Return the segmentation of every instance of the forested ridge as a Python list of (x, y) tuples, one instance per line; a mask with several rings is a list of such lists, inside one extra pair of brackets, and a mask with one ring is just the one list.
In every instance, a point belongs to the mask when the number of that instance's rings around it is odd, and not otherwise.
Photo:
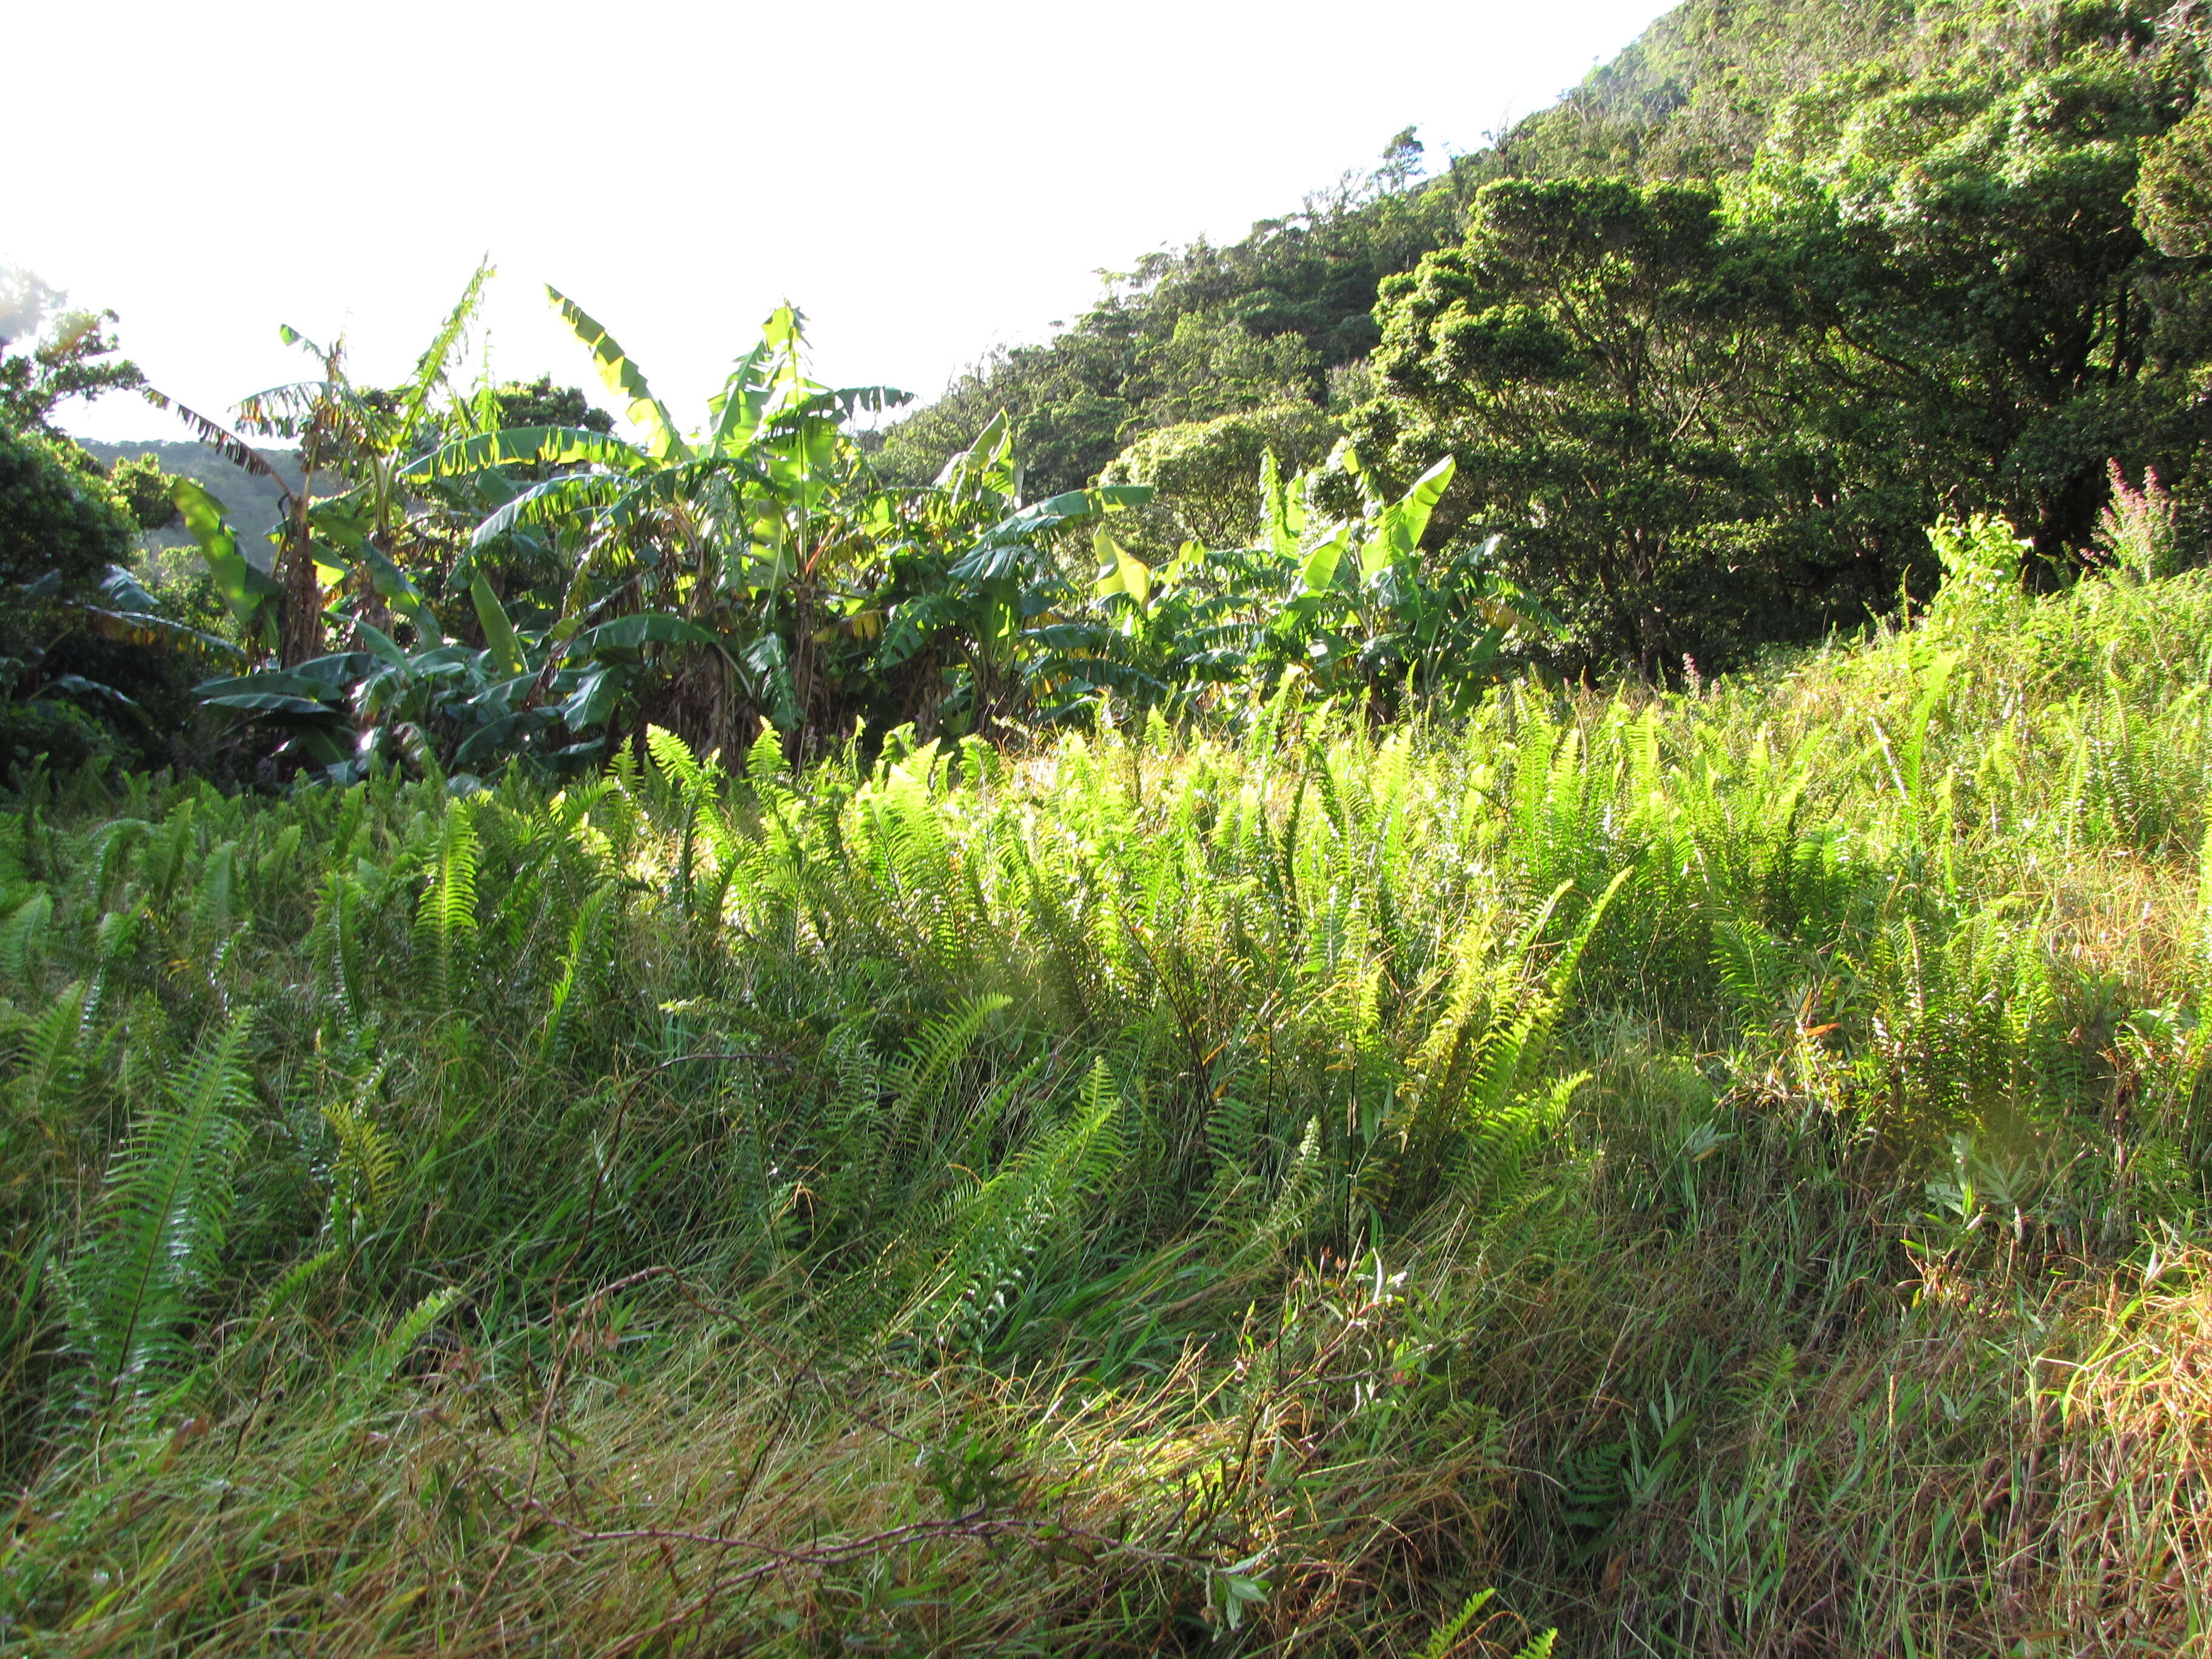
[(1497, 567), (1530, 585), (1571, 623), (1553, 656), (1570, 673), (1630, 662), (1644, 676), (1745, 662), (1761, 645), (1856, 625), (1934, 580), (1925, 527), (1944, 513), (2002, 512), (2058, 563), (2092, 544), (2115, 458), (2132, 478), (2155, 468), (2201, 534), (2207, 354), (2202, 204), (2201, 42), (2191, 14), (2103, 7), (1688, 4), (1556, 105), (1423, 179), (1418, 139), (1401, 134), (1379, 167), (1227, 248), (1200, 243), (1141, 260), (1092, 311), (1046, 345), (1003, 351), (887, 435), (889, 467), (919, 480), (990, 412), (1005, 408), (1039, 481), (1056, 489), (1103, 476), (1166, 485), (1161, 539), (1249, 520), (1245, 478), (1261, 449), (1316, 464), (1347, 434), (1382, 480), (1401, 485), (1447, 452), (1460, 464), (1443, 524), (1505, 534)]
[[(586, 298), (545, 295), (621, 419), (557, 380), (503, 380), (477, 349), (486, 264), (396, 385), (287, 327), (301, 376), (222, 411), (182, 408), (118, 353), (114, 319), (1, 272), (0, 502), (0, 1652), (319, 1653), (1959, 1656), (2194, 1654), (2212, 1626), (2212, 125), (2198, 14), (2110, 3), (1686, 4), (1561, 100), (1470, 155), (1431, 159), (1417, 137), (1241, 242), (1152, 255), (1050, 342), (995, 354), (933, 402), (816, 380), (799, 310), (779, 307), (702, 410), (672, 410)], [(195, 447), (86, 445), (68, 429), (84, 398), (138, 396), (170, 410)]]

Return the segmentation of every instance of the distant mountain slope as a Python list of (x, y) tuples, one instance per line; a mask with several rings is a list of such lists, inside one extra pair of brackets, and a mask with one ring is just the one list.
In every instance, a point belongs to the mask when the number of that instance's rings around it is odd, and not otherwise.
[[(147, 441), (119, 442), (81, 441), (82, 447), (107, 467), (122, 459), (150, 455), (166, 472), (192, 478), (222, 501), (249, 558), (264, 567), (273, 555), (265, 538), (279, 523), (283, 491), (276, 480), (246, 472), (207, 447), (195, 442)], [(293, 450), (269, 449), (256, 452), (280, 475), (285, 487), (296, 487), (300, 476), (298, 454)], [(152, 540), (161, 545), (181, 545), (191, 539), (179, 529), (155, 532)]]
[(1542, 176), (1628, 173), (1656, 178), (1711, 178), (1747, 167), (1784, 100), (1833, 70), (1895, 52), (1936, 19), (1959, 16), (1960, 8), (1942, 3), (1917, 7), (1908, 0), (1686, 0), (1556, 103), (1520, 122), (1492, 153), (1500, 173)]
[(1410, 131), (1399, 136), (1364, 182), (1317, 196), (1225, 247), (1202, 241), (1146, 257), (1074, 325), (1045, 344), (1000, 349), (884, 435), (881, 465), (896, 480), (926, 482), (1000, 409), (1012, 418), (1034, 494), (1081, 486), (1146, 434), (1262, 413), (1274, 428), (1311, 434), (1329, 429), (1295, 410), (1340, 414), (1366, 390), (1358, 368), (1377, 338), (1370, 314), (1380, 281), (1460, 237), (1474, 192), (1498, 177), (1608, 174), (1705, 179), (1746, 167), (1783, 101), (1831, 70), (1895, 51), (1936, 22), (1972, 14), (1940, 0), (1917, 8), (1908, 0), (1686, 0), (1554, 105), (1522, 121), (1498, 143), (1423, 179), (1421, 147)]

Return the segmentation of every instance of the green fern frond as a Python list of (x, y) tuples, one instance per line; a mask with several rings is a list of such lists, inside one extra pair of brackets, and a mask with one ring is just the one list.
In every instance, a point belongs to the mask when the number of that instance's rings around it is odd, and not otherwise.
[(439, 1007), (450, 1007), (461, 956), (477, 927), (477, 880), (478, 854), (474, 803), (465, 799), (453, 803), (445, 814), (433, 867), (418, 902), (415, 929), (417, 956), (423, 961), (434, 1000)]
[(190, 1298), (220, 1250), (234, 1197), (232, 1175), (241, 1142), (234, 1113), (244, 1107), (250, 1086), (240, 1059), (248, 1024), (242, 1017), (202, 1045), (167, 1086), (168, 1102), (151, 1110), (118, 1155), (102, 1194), (100, 1220), (70, 1265), (72, 1338), (90, 1369), (89, 1393), (100, 1411), (112, 1409), (140, 1395), (149, 1379), (179, 1359)]
[(339, 1245), (331, 1244), (286, 1270), (275, 1279), (263, 1295), (256, 1309), (255, 1323), (269, 1320), (297, 1298), (325, 1270), (342, 1258), (344, 1252)]
[(148, 842), (140, 863), (143, 881), (150, 890), (166, 894), (177, 887), (183, 877), (185, 857), (197, 847), (197, 797), (187, 795), (174, 807)]
[(708, 769), (676, 732), (657, 725), (649, 726), (647, 734), (647, 750), (655, 766), (680, 796), (695, 801), (709, 792), (712, 787)]
[(951, 1014), (925, 1024), (903, 1059), (890, 1067), (886, 1085), (896, 1100), (893, 1119), (879, 1146), (874, 1181), (878, 1201), (887, 1200), (906, 1184), (897, 1162), (905, 1153), (919, 1124), (934, 1114), (951, 1075), (968, 1056), (988, 1018), (1009, 1006), (1012, 999), (1002, 994), (992, 994), (963, 1002)]
[(429, 1293), (398, 1320), (392, 1329), (371, 1346), (349, 1369), (355, 1388), (364, 1394), (386, 1385), (429, 1331), (461, 1299), (459, 1287), (448, 1286)]
[(14, 1032), (11, 1045), (16, 1071), (10, 1089), (28, 1102), (39, 1102), (53, 1092), (72, 1085), (82, 1069), (84, 1045), (91, 1039), (99, 997), (97, 982), (78, 980), (65, 987), (43, 1012)]
[(782, 774), (786, 764), (782, 739), (769, 722), (763, 719), (761, 730), (748, 751), (744, 769), (747, 781), (757, 791), (771, 784)]
[(359, 884), (343, 871), (333, 870), (325, 877), (313, 932), (315, 955), (327, 962), (350, 1020), (357, 1025), (365, 1016), (366, 1003), (360, 915), (363, 896)]
[(974, 1343), (986, 1336), (1022, 1283), (1025, 1265), (1048, 1231), (1069, 1218), (1079, 1200), (1103, 1188), (1126, 1153), (1121, 1094), (1103, 1058), (1094, 1059), (1073, 1113), (1065, 1124), (1042, 1135), (1004, 1169), (982, 1184), (949, 1220), (950, 1247), (910, 1322), (940, 1342)]
[(50, 927), (54, 909), (52, 896), (44, 887), (33, 888), (0, 928), (0, 975), (13, 985), (25, 985), (35, 972)]
[(202, 863), (196, 890), (190, 935), (194, 950), (204, 951), (212, 949), (231, 933), (235, 919), (236, 860), (234, 842), (224, 842), (211, 850)]
[(1420, 1650), (1417, 1659), (1449, 1659), (1468, 1626), (1495, 1595), (1494, 1589), (1485, 1589), (1471, 1595), (1453, 1616), (1433, 1632)]
[(1310, 1227), (1323, 1188), (1320, 1119), (1316, 1116), (1307, 1120), (1300, 1141), (1291, 1158), (1277, 1194), (1265, 1215), (1251, 1231), (1231, 1265), (1241, 1266), (1271, 1255)]
[(571, 1004), (580, 993), (586, 995), (599, 976), (605, 954), (598, 941), (604, 918), (614, 898), (614, 888), (602, 884), (586, 896), (571, 927), (561, 976), (554, 988), (540, 1044), (540, 1057), (550, 1064), (558, 1061), (568, 1042)]
[(15, 895), (31, 881), (27, 854), (28, 826), (24, 815), (12, 813), (0, 816), (0, 898)]
[(893, 1085), (900, 1095), (911, 1098), (927, 1096), (966, 1057), (987, 1019), (1012, 1005), (1011, 996), (995, 993), (969, 1000), (949, 1015), (925, 1023), (904, 1059), (894, 1068)]
[(1453, 1183), (1468, 1210), (1494, 1213), (1511, 1203), (1528, 1182), (1529, 1168), (1544, 1146), (1555, 1135), (1574, 1095), (1590, 1080), (1590, 1073), (1582, 1072), (1559, 1080), (1534, 1100), (1516, 1100), (1470, 1124), (1452, 1172)]
[(387, 1211), (395, 1194), (400, 1156), (398, 1147), (374, 1120), (372, 1103), (386, 1072), (379, 1066), (349, 1099), (325, 1103), (321, 1114), (339, 1148), (334, 1171), (340, 1202), (357, 1214), (373, 1219)]

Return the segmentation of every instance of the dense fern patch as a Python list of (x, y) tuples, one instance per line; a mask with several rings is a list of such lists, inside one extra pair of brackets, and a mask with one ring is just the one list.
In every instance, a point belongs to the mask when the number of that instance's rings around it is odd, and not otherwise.
[(1018, 749), (901, 743), (791, 775), (777, 743), (708, 762), (664, 733), (584, 786), (456, 792), (434, 775), (252, 799), (144, 777), (35, 778), (0, 823), (0, 981), (9, 1056), (0, 1121), (0, 1460), (19, 1496), (0, 1547), (0, 1643), (33, 1651), (1547, 1652), (1649, 1653), (2014, 1651), (2063, 1630), (2069, 1652), (2173, 1650), (2206, 1622), (2203, 1191), (2209, 926), (2202, 878), (2212, 585), (2192, 576), (2025, 601), (1959, 591), (1919, 628), (1681, 695), (1590, 699), (1522, 684), (1444, 729), (1281, 693), (1216, 727), (1107, 729)]

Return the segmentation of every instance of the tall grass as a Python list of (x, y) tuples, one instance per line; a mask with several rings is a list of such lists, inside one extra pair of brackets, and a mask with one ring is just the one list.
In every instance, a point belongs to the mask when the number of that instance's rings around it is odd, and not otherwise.
[(774, 743), (709, 763), (663, 735), (584, 788), (454, 794), (435, 776), (252, 800), (145, 777), (34, 778), (1, 823), (0, 1462), (19, 1495), (0, 1553), (0, 1644), (34, 1651), (1512, 1652), (1556, 1626), (1562, 1654), (2188, 1651), (2206, 1627), (2205, 995), (2212, 939), (2203, 872), (2212, 584), (2191, 577), (1956, 603), (1915, 629), (1672, 698), (1511, 688), (1449, 730), (1282, 696), (1224, 728), (1103, 730), (1012, 750), (902, 744), (790, 775)]

